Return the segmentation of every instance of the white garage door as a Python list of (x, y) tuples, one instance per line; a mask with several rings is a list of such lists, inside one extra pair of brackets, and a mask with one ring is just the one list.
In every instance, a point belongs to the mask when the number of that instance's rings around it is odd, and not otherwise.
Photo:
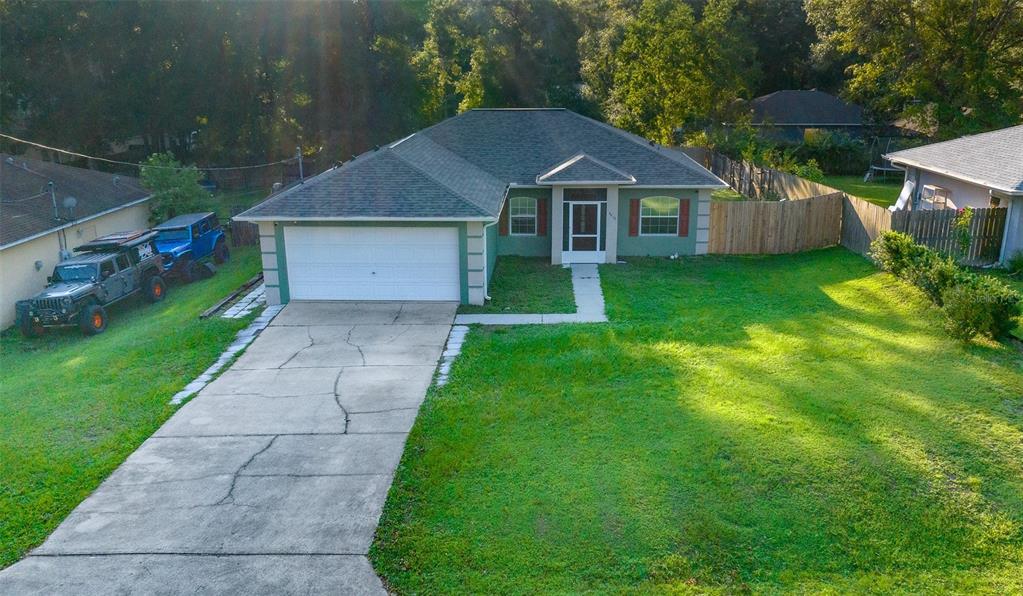
[(460, 277), (457, 227), (326, 227), (285, 227), (284, 234), (288, 282), (291, 300), (393, 300), (460, 301)]

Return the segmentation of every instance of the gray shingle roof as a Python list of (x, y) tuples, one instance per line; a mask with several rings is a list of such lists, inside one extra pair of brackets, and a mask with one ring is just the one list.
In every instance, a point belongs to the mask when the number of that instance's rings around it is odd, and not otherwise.
[[(12, 244), (68, 224), (67, 216), (79, 220), (138, 201), (149, 195), (135, 178), (4, 154), (0, 154), (0, 247)], [(53, 201), (48, 190), (48, 181), (53, 181), (59, 214), (64, 220), (54, 220)], [(63, 206), (64, 198), (71, 196), (78, 201), (70, 214)]]
[(863, 111), (861, 107), (846, 102), (835, 96), (817, 90), (782, 90), (755, 98), (749, 102), (754, 124), (826, 126), (857, 126), (863, 124)]
[(585, 154), (579, 154), (562, 163), (558, 164), (545, 173), (537, 176), (536, 180), (537, 184), (571, 183), (575, 182), (632, 184), (636, 182), (633, 176)]
[(402, 159), (390, 148), (382, 148), (309, 179), (274, 196), (241, 214), (238, 219), (270, 217), (286, 219), (379, 218), (486, 218), (490, 213), (467, 201), (453, 190), (431, 178)]
[(558, 182), (584, 180), (578, 176), (600, 175), (600, 180), (655, 186), (696, 187), (724, 187), (721, 181), (694, 161), (677, 152), (648, 143), (644, 139), (564, 109), (478, 109), (450, 118), (383, 148), (367, 154), (275, 196), (236, 217), (242, 219), (379, 217), (384, 218), (497, 218), (508, 185), (534, 186), (539, 176), (549, 173), (553, 164), (561, 164), (584, 153), (587, 159)]
[(1023, 125), (1017, 126), (895, 152), (886, 156), (896, 163), (914, 166), (944, 174), (1012, 194), (1023, 194)]

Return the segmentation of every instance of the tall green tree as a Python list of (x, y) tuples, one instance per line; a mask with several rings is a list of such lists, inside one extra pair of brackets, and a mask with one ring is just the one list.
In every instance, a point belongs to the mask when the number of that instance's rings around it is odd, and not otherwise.
[(1023, 118), (1023, 0), (806, 0), (806, 11), (820, 38), (816, 50), (819, 55), (837, 54), (852, 60), (848, 72), (848, 93), (854, 99), (865, 103), (884, 119), (905, 117), (921, 128), (936, 130), (940, 136), (948, 137), (1015, 124)]
[(610, 17), (604, 31), (591, 32), (583, 39), (583, 47), (590, 51), (583, 58), (583, 70), (590, 91), (594, 93), (610, 122), (661, 143), (674, 143), (677, 129), (696, 125), (727, 111), (737, 98), (747, 96), (755, 81), (757, 72), (753, 48), (744, 34), (745, 20), (736, 10), (737, 0), (708, 0), (698, 15), (689, 4), (668, 0), (644, 0), (637, 6), (628, 2), (609, 2)]

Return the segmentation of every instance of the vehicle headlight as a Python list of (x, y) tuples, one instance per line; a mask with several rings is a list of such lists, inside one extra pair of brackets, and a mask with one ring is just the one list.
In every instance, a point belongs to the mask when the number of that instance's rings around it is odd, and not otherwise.
[(62, 305), (66, 306), (70, 306), (73, 302), (71, 297), (70, 296), (66, 296), (61, 299), (61, 301)]

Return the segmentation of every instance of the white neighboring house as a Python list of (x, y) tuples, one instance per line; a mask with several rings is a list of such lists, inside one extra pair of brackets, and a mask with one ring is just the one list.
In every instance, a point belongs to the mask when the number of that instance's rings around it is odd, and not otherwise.
[(1006, 207), (1008, 211), (1000, 259), (1003, 263), (1017, 251), (1023, 251), (1023, 125), (1021, 125), (896, 152), (886, 155), (892, 163), (905, 169), (905, 181), (913, 183), (912, 208), (927, 208), (933, 206), (927, 200), (929, 194), (935, 192), (946, 197), (945, 208), (970, 208)]
[(149, 195), (134, 178), (0, 153), (0, 284), (0, 330), (15, 323), (15, 302), (31, 297), (45, 287), (47, 278), (57, 263), (75, 248), (99, 236), (116, 232), (149, 228)]

